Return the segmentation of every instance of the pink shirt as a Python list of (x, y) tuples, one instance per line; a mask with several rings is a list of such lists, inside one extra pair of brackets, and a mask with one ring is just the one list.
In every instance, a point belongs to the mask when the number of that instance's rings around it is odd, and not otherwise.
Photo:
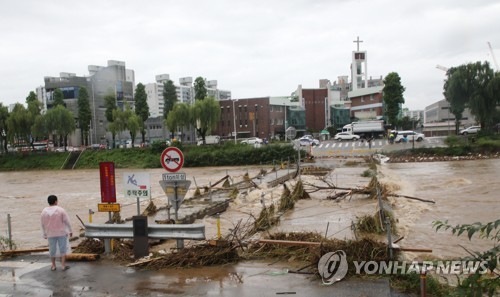
[(44, 238), (64, 236), (72, 232), (71, 226), (68, 215), (64, 209), (56, 205), (50, 206), (44, 208), (41, 214), (41, 220), (42, 230)]

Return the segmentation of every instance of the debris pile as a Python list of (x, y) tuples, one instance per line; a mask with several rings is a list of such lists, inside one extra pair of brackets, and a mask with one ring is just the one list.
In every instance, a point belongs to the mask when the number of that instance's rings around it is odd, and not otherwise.
[(156, 214), (158, 210), (156, 206), (153, 202), (152, 200), (151, 200), (146, 208), (143, 212), (142, 214), (143, 216), (147, 216)]
[(74, 253), (89, 253), (100, 254), (105, 252), (105, 249), (104, 244), (101, 240), (97, 239), (90, 238), (86, 238), (77, 245), (73, 250)]

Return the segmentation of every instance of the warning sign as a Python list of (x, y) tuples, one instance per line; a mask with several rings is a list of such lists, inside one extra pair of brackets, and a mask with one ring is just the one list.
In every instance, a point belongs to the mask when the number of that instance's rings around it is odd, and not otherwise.
[(178, 148), (174, 147), (168, 147), (162, 152), (161, 157), (161, 163), (164, 169), (165, 169), (170, 172), (176, 172), (182, 168), (184, 162), (184, 158), (183, 154)]

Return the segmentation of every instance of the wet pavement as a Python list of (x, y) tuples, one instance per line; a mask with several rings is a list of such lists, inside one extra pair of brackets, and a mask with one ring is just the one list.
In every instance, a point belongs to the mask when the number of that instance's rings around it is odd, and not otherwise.
[(288, 273), (291, 264), (285, 263), (246, 262), (220, 267), (207, 267), (195, 269), (167, 269), (159, 271), (138, 270), (125, 267), (106, 259), (95, 262), (70, 262), (71, 269), (63, 271), (59, 268), (55, 271), (50, 271), (50, 264), (48, 253), (15, 257), (0, 262), (0, 296), (191, 296), (367, 296), (407, 296), (391, 291), (388, 280), (383, 278), (369, 279), (350, 278), (329, 286), (323, 285), (318, 277), (310, 275)]

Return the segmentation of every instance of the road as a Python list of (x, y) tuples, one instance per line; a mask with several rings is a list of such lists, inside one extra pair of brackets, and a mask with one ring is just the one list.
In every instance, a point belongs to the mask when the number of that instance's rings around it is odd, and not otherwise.
[[(328, 140), (320, 142), (320, 144), (311, 148), (302, 146), (301, 148), (311, 153), (317, 157), (342, 156), (362, 156), (385, 151), (390, 151), (408, 149), (413, 148), (413, 142), (403, 143), (398, 143), (390, 144), (387, 139), (376, 139), (371, 142), (371, 148), (369, 143), (365, 141), (342, 141)], [(428, 147), (437, 147), (444, 146), (444, 137), (429, 137), (420, 142), (415, 142), (415, 148)]]

